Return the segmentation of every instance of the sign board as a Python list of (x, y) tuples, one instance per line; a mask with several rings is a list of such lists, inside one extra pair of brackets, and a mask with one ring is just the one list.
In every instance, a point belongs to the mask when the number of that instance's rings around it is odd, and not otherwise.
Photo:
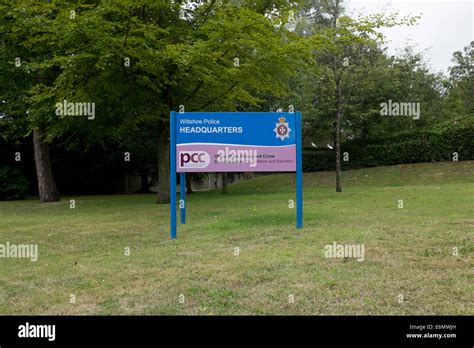
[(176, 154), (177, 172), (257, 172), (296, 171), (296, 113), (275, 113), (235, 112), (208, 113), (196, 112), (176, 114)]
[(296, 192), (297, 228), (302, 228), (302, 161), (301, 112), (185, 112), (181, 113), (171, 112), (170, 117), (170, 214), (171, 238), (176, 238), (176, 172), (180, 173), (180, 199), (181, 223), (185, 224), (185, 172), (296, 172)]

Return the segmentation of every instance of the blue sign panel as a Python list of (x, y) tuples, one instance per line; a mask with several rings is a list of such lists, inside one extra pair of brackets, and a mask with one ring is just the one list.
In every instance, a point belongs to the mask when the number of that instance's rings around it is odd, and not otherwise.
[(171, 112), (170, 117), (170, 215), (171, 239), (176, 238), (176, 173), (180, 172), (180, 199), (181, 223), (186, 223), (186, 203), (185, 172), (236, 172), (281, 171), (296, 172), (296, 227), (301, 229), (303, 225), (302, 216), (303, 207), (302, 200), (302, 150), (301, 127), (301, 113), (267, 112), (195, 112), (183, 113)]
[(252, 112), (190, 112), (190, 113), (176, 113), (176, 160), (178, 172), (214, 172), (277, 171), (296, 171), (296, 113), (268, 112), (264, 113)]

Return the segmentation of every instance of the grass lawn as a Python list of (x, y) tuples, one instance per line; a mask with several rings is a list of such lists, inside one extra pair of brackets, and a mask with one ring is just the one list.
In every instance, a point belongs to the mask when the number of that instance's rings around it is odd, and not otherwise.
[[(128, 195), (63, 197), (59, 203), (41, 204), (36, 200), (0, 203), (0, 243), (38, 243), (39, 257), (37, 263), (26, 259), (0, 259), (0, 314), (195, 314), (199, 315), (246, 314), (346, 315), (351, 314), (449, 314), (474, 315), (474, 162), (404, 165), (343, 172), (344, 193), (334, 193), (334, 172), (304, 174), (304, 229), (295, 229), (295, 209), (288, 208), (288, 201), (295, 198), (294, 175), (283, 174), (264, 177), (229, 186), (229, 195), (221, 195), (219, 190), (189, 194), (187, 225), (178, 227), (178, 240), (169, 240), (168, 206), (155, 204), (155, 195)], [(364, 244), (365, 260), (325, 258), (324, 246), (335, 242), (342, 244)], [(76, 199), (76, 209), (69, 209), (69, 199)], [(76, 303), (70, 303), (71, 294), (76, 295)], [(398, 200), (403, 200), (403, 209), (398, 208)], [(240, 248), (240, 256), (235, 256), (235, 248)], [(288, 295), (294, 295), (294, 303), (290, 303)], [(126, 247), (130, 248), (130, 256), (125, 255)], [(452, 255), (455, 247), (459, 255)]]

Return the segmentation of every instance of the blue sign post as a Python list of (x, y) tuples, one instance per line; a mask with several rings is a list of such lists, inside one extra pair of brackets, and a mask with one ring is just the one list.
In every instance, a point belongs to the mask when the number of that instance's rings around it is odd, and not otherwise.
[(302, 163), (301, 112), (194, 112), (182, 113), (170, 112), (170, 215), (171, 239), (176, 238), (176, 173), (180, 172), (180, 199), (179, 203), (181, 220), (181, 225), (186, 223), (186, 189), (185, 172), (296, 172), (296, 198), (297, 228), (303, 228), (302, 173)]
[(177, 235), (176, 234), (176, 127), (175, 116), (176, 112), (171, 112), (170, 115), (170, 228), (171, 230), (170, 235), (171, 239), (175, 239)]
[(301, 112), (297, 112), (296, 121), (296, 147), (297, 145), (296, 154), (296, 192), (297, 200), (296, 198), (297, 208), (297, 222), (296, 227), (298, 229), (303, 227), (303, 222), (302, 218), (303, 214), (303, 192), (302, 194), (303, 186), (302, 155), (302, 127)]
[(185, 172), (181, 172), (183, 173), (180, 173), (180, 203), (179, 201), (180, 212), (181, 224), (185, 224), (186, 222), (186, 185)]

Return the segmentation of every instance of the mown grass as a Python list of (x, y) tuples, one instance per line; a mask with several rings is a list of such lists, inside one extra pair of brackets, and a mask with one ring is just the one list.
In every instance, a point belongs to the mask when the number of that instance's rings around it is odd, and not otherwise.
[[(63, 197), (59, 203), (41, 204), (35, 200), (0, 202), (0, 243), (33, 243), (39, 246), (39, 258), (36, 263), (26, 259), (0, 259), (0, 314), (198, 314), (202, 315), (281, 314), (311, 315), (346, 314), (474, 314), (474, 162), (458, 162), (394, 166), (350, 171), (343, 173), (344, 193), (334, 193), (334, 174), (329, 172), (304, 174), (304, 229), (295, 229), (295, 210), (288, 208), (289, 199), (294, 199), (294, 175), (286, 174), (268, 176), (230, 186), (229, 195), (221, 195), (218, 190), (188, 195), (188, 224), (179, 227), (177, 240), (169, 240), (168, 206), (155, 204), (155, 195), (128, 195)], [(324, 246), (335, 241), (340, 244), (364, 244), (365, 260), (324, 258)], [(69, 199), (76, 199), (76, 209), (69, 209)], [(76, 295), (76, 303), (70, 303), (70, 294)], [(130, 257), (124, 254), (126, 246), (130, 248)], [(289, 302), (289, 294), (294, 295), (294, 303)], [(241, 255), (235, 256), (235, 248), (239, 248)], [(453, 255), (453, 248), (457, 248), (458, 256)], [(400, 198), (405, 206), (398, 208)]]

